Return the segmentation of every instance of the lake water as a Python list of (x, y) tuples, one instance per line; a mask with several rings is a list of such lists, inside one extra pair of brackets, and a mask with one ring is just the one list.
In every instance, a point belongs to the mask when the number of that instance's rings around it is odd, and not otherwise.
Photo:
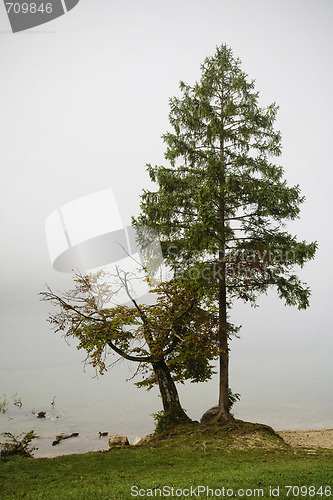
[[(95, 372), (90, 366), (84, 371), (84, 352), (67, 345), (60, 335), (53, 334), (45, 322), (46, 314), (23, 308), (17, 309), (21, 314), (15, 314), (7, 308), (1, 315), (0, 360), (0, 398), (4, 393), (8, 399), (17, 392), (22, 401), (22, 408), (17, 408), (12, 400), (6, 413), (0, 415), (0, 432), (8, 431), (16, 434), (33, 430), (42, 438), (35, 442), (39, 449), (34, 455), (48, 457), (70, 453), (108, 449), (107, 438), (99, 438), (99, 432), (127, 435), (130, 442), (153, 431), (154, 421), (151, 415), (161, 409), (161, 402), (156, 388), (149, 392), (135, 387), (130, 379), (134, 375), (135, 366), (127, 362), (119, 362), (102, 377), (94, 378)], [(266, 314), (266, 323), (261, 323), (262, 333), (258, 326), (257, 315), (246, 317), (250, 334), (232, 342), (231, 363), (231, 386), (233, 391), (241, 393), (241, 401), (236, 404), (234, 411), (235, 416), (248, 421), (265, 423), (277, 430), (290, 429), (333, 428), (333, 402), (331, 396), (331, 352), (325, 344), (317, 344), (315, 353), (311, 350), (312, 338), (293, 332), (294, 343), (290, 341), (290, 332), (272, 329), (266, 334), (272, 323), (270, 316)], [(202, 414), (217, 402), (218, 381), (216, 376), (208, 383), (179, 385), (179, 389), (182, 405), (192, 419), (199, 420)], [(70, 434), (79, 431), (79, 437), (69, 439), (56, 446), (51, 446), (57, 434)], [(36, 414), (41, 411), (46, 411), (46, 419), (38, 419)], [(55, 396), (55, 406), (50, 406)]]
[[(108, 448), (108, 442), (106, 437), (99, 438), (99, 432), (127, 435), (130, 443), (138, 436), (143, 436), (153, 431), (154, 423), (151, 414), (160, 410), (161, 405), (156, 388), (149, 393), (133, 386), (132, 382), (123, 380), (130, 375), (125, 365), (97, 380), (91, 378), (92, 372), (84, 373), (81, 366), (63, 367), (62, 370), (45, 368), (36, 370), (11, 372), (6, 384), (7, 374), (1, 371), (2, 386), (7, 388), (7, 398), (18, 390), (23, 406), (19, 408), (10, 401), (8, 411), (0, 417), (0, 432), (9, 431), (15, 433), (26, 432), (32, 429), (42, 438), (35, 442), (39, 449), (35, 453), (36, 457), (49, 457), (71, 453), (102, 450)], [(259, 394), (259, 389), (256, 394), (251, 390), (235, 407), (235, 416), (250, 421), (257, 421), (270, 425), (277, 430), (290, 429), (325, 428), (332, 426), (332, 406), (328, 402), (326, 407), (317, 408), (313, 401), (307, 404), (299, 398), (291, 401), (288, 394), (283, 397), (281, 393), (273, 397), (266, 394)], [(204, 411), (214, 404), (215, 390), (217, 386), (217, 379), (207, 384), (180, 386), (181, 401), (192, 419), (199, 419)], [(68, 439), (55, 446), (51, 446), (57, 434), (70, 434), (79, 431), (79, 437)], [(46, 411), (46, 419), (39, 419), (36, 414), (41, 411)], [(50, 405), (55, 395), (55, 405)]]

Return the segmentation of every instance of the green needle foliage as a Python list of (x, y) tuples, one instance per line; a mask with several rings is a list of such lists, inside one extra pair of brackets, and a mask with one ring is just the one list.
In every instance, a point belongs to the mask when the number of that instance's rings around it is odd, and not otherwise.
[(143, 191), (140, 215), (134, 223), (139, 226), (147, 226), (156, 230), (159, 234), (165, 259), (178, 280), (194, 280), (204, 293), (217, 303), (219, 312), (220, 386), (218, 418), (229, 419), (228, 383), (229, 336), (237, 331), (228, 321), (228, 311), (236, 298), (255, 305), (259, 295), (274, 287), (287, 305), (296, 305), (300, 310), (309, 306), (310, 289), (295, 274), (295, 266), (302, 266), (315, 255), (317, 244), (299, 240), (285, 229), (285, 222), (299, 218), (300, 204), (304, 201), (298, 185), (289, 187), (283, 177), (284, 170), (271, 159), (281, 155), (281, 134), (274, 129), (278, 107), (274, 104), (262, 108), (254, 84), (241, 69), (241, 64), (226, 45), (216, 48), (215, 54), (204, 61), (200, 81), (193, 86), (180, 82), (181, 97), (171, 98), (169, 119), (173, 130), (162, 136), (167, 147), (165, 156), (170, 166), (147, 166), (150, 179), (157, 184), (157, 191)]

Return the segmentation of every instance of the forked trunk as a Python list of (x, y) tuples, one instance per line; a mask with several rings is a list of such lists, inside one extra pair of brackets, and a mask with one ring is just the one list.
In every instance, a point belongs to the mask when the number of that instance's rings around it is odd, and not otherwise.
[(178, 421), (190, 421), (190, 418), (186, 414), (182, 408), (180, 404), (178, 393), (174, 382), (172, 378), (169, 370), (164, 360), (157, 361), (159, 362), (152, 363), (155, 374), (157, 379), (160, 392), (162, 400), (164, 412), (171, 420)]

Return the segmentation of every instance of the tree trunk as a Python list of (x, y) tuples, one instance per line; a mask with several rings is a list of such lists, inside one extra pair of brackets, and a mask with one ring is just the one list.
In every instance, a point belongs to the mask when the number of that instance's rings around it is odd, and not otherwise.
[(160, 360), (160, 361), (152, 363), (155, 374), (157, 379), (160, 392), (162, 400), (164, 412), (170, 419), (170, 421), (184, 421), (191, 421), (182, 408), (180, 404), (178, 393), (174, 382), (172, 378), (169, 370), (164, 360)]
[(229, 410), (229, 357), (227, 323), (227, 307), (226, 284), (226, 268), (225, 253), (226, 247), (225, 224), (225, 212), (226, 208), (225, 199), (225, 170), (224, 147), (223, 113), (224, 101), (224, 84), (222, 75), (221, 108), (222, 130), (220, 137), (220, 163), (221, 167), (220, 178), (220, 203), (218, 212), (220, 245), (219, 254), (219, 332), (219, 347), (220, 351), (219, 366), (220, 370), (219, 391), (219, 400), (217, 420), (228, 420), (231, 418)]
[(219, 374), (220, 378), (219, 383), (219, 409), (217, 417), (217, 420), (230, 420), (229, 403), (229, 352), (228, 343), (227, 320), (226, 293), (225, 270), (225, 262), (221, 264), (222, 270), (222, 277), (219, 284), (219, 339), (220, 357), (219, 361), (220, 367)]

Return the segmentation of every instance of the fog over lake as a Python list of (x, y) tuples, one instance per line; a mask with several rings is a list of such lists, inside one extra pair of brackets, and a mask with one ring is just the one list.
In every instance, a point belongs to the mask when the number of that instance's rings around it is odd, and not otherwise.
[[(333, 7), (331, 1), (241, 0), (232, 3), (224, 0), (128, 1), (117, 4), (104, 0), (95, 3), (81, 0), (74, 10), (47, 25), (25, 32), (11, 35), (3, 4), (0, 5), (0, 54), (1, 62), (0, 103), (1, 227), (0, 336), (0, 401), (4, 393), (9, 398), (16, 393), (22, 398), (22, 408), (11, 404), (7, 413), (0, 415), (0, 431), (26, 432), (34, 428), (43, 438), (38, 445), (40, 455), (101, 448), (107, 443), (98, 437), (98, 431), (127, 435), (130, 440), (154, 431), (152, 414), (162, 409), (157, 389), (147, 392), (132, 385), (135, 365), (125, 361), (120, 362), (102, 377), (96, 378), (93, 368), (84, 365), (85, 354), (53, 332), (46, 320), (53, 307), (39, 301), (38, 293), (48, 284), (54, 289), (65, 290), (71, 287), (72, 275), (54, 271), (50, 261), (45, 234), (45, 221), (52, 212), (72, 201), (108, 188), (113, 189), (124, 225), (129, 224), (132, 215), (138, 215), (141, 190), (154, 187), (148, 181), (145, 163), (166, 164), (161, 135), (171, 128), (168, 122), (168, 98), (178, 94), (179, 79), (191, 84), (200, 77), (200, 65), (205, 57), (213, 54), (217, 45), (227, 43), (241, 60), (243, 69), (255, 80), (262, 106), (275, 102), (280, 106), (277, 127), (282, 133), (283, 155), (276, 161), (283, 166), (289, 186), (299, 183), (306, 200), (302, 207), (300, 220), (289, 223), (287, 229), (301, 240), (318, 241), (319, 248), (315, 259), (298, 272), (313, 290), (309, 309), (305, 311), (285, 307), (273, 292), (261, 298), (256, 309), (240, 303), (233, 308), (232, 321), (241, 326), (240, 338), (231, 341), (231, 388), (242, 395), (234, 410), (236, 418), (265, 423), (277, 430), (333, 427), (332, 379), (332, 323), (331, 318), (332, 276), (332, 162), (331, 158), (332, 126), (331, 57), (333, 37), (331, 26)], [(206, 410), (217, 403), (218, 381), (216, 376), (208, 383), (179, 385), (182, 404), (192, 419), (199, 419)], [(80, 432), (80, 436), (52, 449), (51, 442), (61, 432)], [(46, 420), (36, 419), (37, 411), (47, 411)]]

